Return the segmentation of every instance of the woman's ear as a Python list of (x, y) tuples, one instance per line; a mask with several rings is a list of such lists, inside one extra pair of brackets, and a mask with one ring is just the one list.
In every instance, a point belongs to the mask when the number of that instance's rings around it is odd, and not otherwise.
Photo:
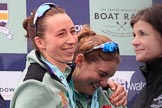
[(39, 49), (45, 49), (46, 48), (44, 43), (43, 39), (40, 38), (40, 37), (36, 37), (35, 36), (34, 41), (36, 45)]
[(78, 64), (81, 64), (84, 60), (84, 55), (82, 54), (78, 54), (76, 57), (76, 62), (75, 60), (76, 64), (80, 65)]

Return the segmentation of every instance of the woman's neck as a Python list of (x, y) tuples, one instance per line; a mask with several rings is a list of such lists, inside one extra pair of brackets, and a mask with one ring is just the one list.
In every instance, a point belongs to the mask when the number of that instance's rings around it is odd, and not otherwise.
[(60, 62), (51, 58), (47, 56), (43, 56), (47, 61), (56, 66), (60, 69), (61, 72), (65, 72), (65, 70), (67, 66), (67, 64), (62, 62)]
[(76, 91), (79, 91), (79, 88), (80, 84), (79, 86), (80, 81), (79, 83), (78, 78), (77, 71), (78, 73), (77, 67), (78, 66), (76, 66), (72, 74), (73, 81), (74, 83), (74, 87)]

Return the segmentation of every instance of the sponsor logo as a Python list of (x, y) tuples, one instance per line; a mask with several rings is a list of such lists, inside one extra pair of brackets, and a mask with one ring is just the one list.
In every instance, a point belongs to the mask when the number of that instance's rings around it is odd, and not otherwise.
[(117, 71), (113, 77), (111, 78), (109, 78), (116, 82), (124, 86), (127, 91), (139, 91), (147, 84), (145, 82), (139, 81), (141, 82), (131, 83), (131, 79), (135, 71)]
[(153, 100), (153, 104), (152, 102), (151, 108), (162, 108), (162, 93), (161, 95), (154, 99)]
[(83, 25), (75, 25), (75, 29), (77, 33), (78, 32), (83, 28)]
[(62, 104), (62, 108), (68, 108), (68, 103), (65, 95), (64, 92), (61, 91), (59, 94), (61, 98)]
[(132, 34), (130, 24), (130, 19), (133, 17), (137, 10), (129, 9), (116, 9), (104, 8), (99, 11), (101, 12), (95, 12), (93, 13), (93, 17), (96, 21), (99, 20), (101, 21), (102, 20), (106, 22), (107, 22), (103, 27), (102, 29), (101, 27), (101, 32), (102, 32), (108, 35), (118, 37), (128, 37), (132, 36)]
[(9, 32), (11, 31), (9, 29), (5, 27), (7, 25), (9, 17), (7, 16), (9, 16), (8, 13), (8, 4), (6, 3), (0, 3), (0, 33), (2, 33), (6, 35), (7, 39), (8, 39), (12, 40), (13, 38), (13, 37)]
[(22, 72), (20, 71), (0, 71), (0, 92), (4, 99), (7, 100), (11, 100), (12, 97), (16, 86), (18, 85), (18, 82), (22, 74)]

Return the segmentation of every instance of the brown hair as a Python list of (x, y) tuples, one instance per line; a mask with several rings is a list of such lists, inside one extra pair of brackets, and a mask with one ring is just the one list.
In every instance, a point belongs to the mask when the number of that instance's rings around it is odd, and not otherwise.
[[(30, 39), (32, 42), (34, 47), (37, 48), (37, 46), (35, 44), (34, 39), (35, 35), (41, 38), (43, 37), (45, 32), (48, 25), (47, 26), (46, 22), (48, 19), (48, 17), (55, 15), (59, 13), (65, 13), (65, 10), (59, 6), (54, 6), (56, 7), (52, 7), (44, 13), (42, 17), (37, 18), (36, 24), (33, 24), (33, 22), (36, 11), (33, 11), (31, 15), (32, 16), (30, 16), (25, 19), (24, 19), (23, 23), (23, 27), (26, 31), (27, 35), (26, 33), (26, 38)], [(34, 26), (35, 28), (36, 26), (36, 32), (35, 30)]]
[(156, 4), (151, 7), (149, 8), (146, 8), (140, 11), (132, 18), (130, 23), (133, 28), (134, 24), (140, 20), (142, 20), (152, 25), (153, 28), (158, 31), (161, 35), (162, 37), (162, 26), (161, 28), (162, 24), (162, 5), (160, 4)]
[(118, 64), (120, 61), (119, 52), (117, 51), (113, 53), (106, 53), (101, 50), (103, 49), (97, 49), (93, 51), (90, 53), (85, 53), (94, 47), (95, 46), (100, 45), (107, 42), (111, 42), (112, 41), (109, 37), (96, 34), (96, 33), (89, 28), (85, 26), (84, 26), (82, 30), (78, 33), (78, 44), (76, 48), (76, 51), (75, 52), (73, 61), (75, 62), (75, 59), (77, 55), (81, 53), (82, 54), (85, 56), (85, 61), (89, 63), (96, 62), (102, 60), (107, 61), (116, 60)]

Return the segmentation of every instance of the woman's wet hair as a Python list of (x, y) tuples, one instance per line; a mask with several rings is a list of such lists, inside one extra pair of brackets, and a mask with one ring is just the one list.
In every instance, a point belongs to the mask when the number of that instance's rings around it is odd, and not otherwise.
[(84, 26), (82, 30), (79, 32), (77, 36), (78, 36), (78, 42), (74, 56), (73, 62), (74, 61), (75, 63), (75, 59), (78, 54), (83, 54), (86, 62), (90, 63), (93, 62), (97, 62), (101, 60), (108, 61), (115, 60), (119, 63), (120, 62), (120, 58), (119, 51), (116, 50), (116, 51), (112, 53), (113, 52), (107, 52), (107, 53), (105, 52), (101, 49), (96, 49), (92, 51), (89, 53), (86, 52), (88, 51), (94, 47), (102, 44), (108, 42), (112, 42), (112, 41), (109, 37), (105, 36), (99, 35), (90, 29), (89, 26)]

